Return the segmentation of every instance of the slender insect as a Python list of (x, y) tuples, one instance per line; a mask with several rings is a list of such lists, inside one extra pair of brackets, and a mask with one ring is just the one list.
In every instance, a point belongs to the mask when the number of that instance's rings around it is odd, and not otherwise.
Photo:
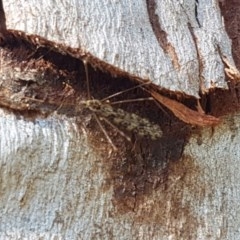
[[(103, 122), (112, 128), (116, 130), (116, 132), (122, 136), (131, 143), (131, 138), (124, 132), (133, 133), (141, 137), (147, 137), (153, 140), (159, 139), (162, 135), (162, 131), (158, 124), (151, 123), (148, 119), (141, 117), (137, 114), (128, 112), (120, 108), (115, 107), (114, 105), (124, 103), (129, 103), (139, 101), (153, 100), (153, 97), (146, 98), (134, 99), (130, 99), (114, 102), (110, 102), (110, 99), (119, 95), (140, 87), (146, 83), (140, 84), (134, 87), (119, 92), (111, 95), (101, 100), (95, 99), (91, 96), (90, 91), (89, 80), (88, 67), (86, 62), (84, 62), (85, 71), (86, 75), (87, 93), (87, 100), (82, 100), (75, 104), (72, 110), (76, 113), (80, 112), (85, 109), (89, 110), (99, 126), (101, 130), (104, 134), (107, 140), (112, 146), (115, 151), (117, 148), (112, 141), (107, 132), (101, 123)], [(65, 100), (69, 97), (73, 97), (75, 91), (69, 84), (65, 83), (64, 89), (57, 93), (57, 94), (48, 90), (46, 92), (42, 91), (37, 92), (35, 89), (31, 90), (31, 84), (27, 91), (24, 90), (21, 94), (16, 95), (16, 97), (24, 99), (23, 104), (25, 104), (28, 109), (36, 109), (36, 106), (41, 106), (39, 104), (43, 103), (47, 103), (53, 106), (57, 106), (57, 108), (53, 111), (57, 112), (61, 109), (68, 105), (74, 105)], [(27, 79), (24, 74), (20, 78), (17, 74), (17, 79), (23, 79), (23, 81), (28, 83), (32, 78), (34, 79), (36, 77), (30, 75)], [(55, 96), (64, 97), (60, 104)], [(42, 106), (43, 111), (49, 108)], [(33, 71), (28, 70), (28, 74)], [(50, 107), (50, 112), (54, 109)], [(35, 69), (34, 73), (38, 71)], [(33, 100), (34, 104), (31, 103)]]
[(130, 113), (120, 108), (113, 107), (114, 104), (149, 100), (153, 100), (152, 96), (151, 98), (132, 99), (126, 100), (110, 103), (109, 99), (118, 95), (134, 89), (135, 88), (139, 87), (139, 85), (121, 92), (116, 93), (101, 100), (91, 99), (90, 92), (88, 73), (88, 68), (87, 63), (88, 62), (84, 61), (84, 65), (86, 74), (87, 86), (88, 96), (89, 100), (81, 101), (80, 104), (81, 106), (91, 111), (98, 124), (106, 137), (108, 141), (113, 147), (116, 151), (117, 148), (113, 143), (105, 130), (101, 124), (100, 119), (106, 123), (117, 130), (117, 132), (124, 136), (128, 141), (132, 141), (126, 134), (121, 131), (118, 127), (120, 127), (128, 132), (131, 132), (141, 137), (148, 137), (153, 140), (159, 139), (162, 135), (162, 131), (159, 125), (155, 124), (151, 122), (146, 118), (141, 117), (134, 113)]

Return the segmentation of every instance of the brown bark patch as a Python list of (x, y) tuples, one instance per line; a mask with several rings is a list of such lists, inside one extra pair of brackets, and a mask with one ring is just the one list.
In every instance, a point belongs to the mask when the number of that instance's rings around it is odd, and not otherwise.
[[(196, 234), (195, 229), (205, 223), (198, 220), (194, 213), (195, 203), (188, 201), (188, 194), (190, 199), (198, 198), (199, 204), (212, 193), (212, 188), (211, 184), (206, 185), (204, 181), (201, 177), (204, 174), (201, 168), (195, 164), (195, 161), (188, 156), (182, 156), (181, 160), (169, 162), (167, 169), (168, 172), (167, 177), (164, 182), (160, 183), (157, 188), (150, 191), (148, 189), (148, 194), (142, 195), (137, 191), (131, 191), (136, 195), (131, 197), (135, 199), (132, 211), (128, 211), (128, 214), (133, 211), (134, 224), (147, 224), (154, 227), (160, 226), (165, 232), (168, 237), (171, 234), (180, 239), (196, 239)], [(122, 205), (128, 205), (130, 208), (130, 198), (122, 199)], [(159, 172), (158, 177), (159, 179), (163, 174)], [(179, 226), (179, 222), (182, 223), (180, 228), (175, 226)], [(148, 173), (153, 174), (154, 170), (153, 170)], [(151, 188), (150, 183), (147, 188)], [(140, 185), (141, 180), (136, 186)], [(153, 175), (151, 178), (157, 177)], [(145, 182), (146, 186), (149, 183)]]
[(224, 15), (225, 27), (227, 32), (232, 41), (232, 48), (233, 48), (232, 52), (234, 60), (239, 70), (240, 68), (240, 40), (239, 42), (240, 36), (240, 30), (239, 32), (240, 24), (240, 2), (237, 0), (229, 0), (227, 1), (221, 1), (220, 6), (223, 17)]

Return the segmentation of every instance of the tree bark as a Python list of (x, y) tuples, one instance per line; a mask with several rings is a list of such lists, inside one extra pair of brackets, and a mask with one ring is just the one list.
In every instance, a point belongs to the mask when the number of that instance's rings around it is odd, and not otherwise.
[(49, 0), (45, 2), (44, 7), (38, 0), (33, 0), (29, 2), (22, 1), (17, 4), (13, 1), (5, 1), (4, 6), (7, 13), (7, 25), (9, 29), (15, 29), (23, 31), (29, 34), (36, 34), (54, 42), (62, 44), (72, 48), (80, 48), (84, 53), (88, 53), (101, 60), (100, 66), (103, 62), (115, 68), (112, 73), (126, 72), (133, 77), (144, 79), (148, 79), (162, 87), (174, 91), (180, 91), (198, 98), (199, 90), (207, 91), (213, 87), (227, 88), (224, 76), (224, 66), (221, 59), (221, 55), (225, 55), (233, 66), (234, 64), (231, 55), (231, 43), (225, 31), (217, 1), (201, 1), (197, 2), (189, 0), (184, 3), (168, 1), (121, 1), (117, 2), (81, 1), (77, 4), (73, 1), (59, 1), (56, 7), (55, 2)]
[[(0, 50), (1, 56), (1, 74), (0, 103), (2, 107), (0, 118), (0, 239), (30, 238), (57, 239), (239, 239), (239, 191), (240, 127), (238, 93), (238, 73), (231, 55), (231, 43), (226, 33), (217, 1), (184, 1), (184, 3), (169, 1), (58, 1), (57, 5), (54, 1), (9, 1), (3, 1), (8, 32), (12, 36), (4, 40)], [(151, 136), (140, 138), (136, 132), (126, 131), (121, 135), (118, 128), (102, 124), (112, 142), (108, 141), (95, 120), (95, 112), (80, 108), (81, 103), (87, 104), (88, 94), (83, 62), (88, 62), (91, 94), (99, 100), (115, 92), (134, 87), (138, 90), (132, 94), (128, 92), (123, 98), (149, 97), (148, 93), (153, 91), (192, 109), (199, 101), (198, 113), (204, 110), (222, 120), (217, 126), (194, 127), (182, 122), (167, 110), (155, 104), (143, 102), (122, 107), (125, 113), (132, 112), (149, 123), (152, 130), (155, 122), (161, 129), (161, 138), (152, 141)], [(140, 92), (135, 86), (149, 79), (155, 85)], [(228, 70), (230, 85), (226, 82), (225, 69)], [(131, 135), (131, 144), (126, 138)], [(189, 113), (183, 113), (187, 119)], [(137, 119), (137, 131), (140, 123)]]

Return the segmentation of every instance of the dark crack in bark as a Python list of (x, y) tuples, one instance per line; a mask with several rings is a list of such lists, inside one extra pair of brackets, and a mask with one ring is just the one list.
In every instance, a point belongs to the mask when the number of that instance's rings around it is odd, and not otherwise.
[(148, 0), (146, 1), (149, 18), (154, 34), (155, 35), (160, 47), (161, 47), (166, 54), (171, 58), (173, 66), (177, 69), (180, 67), (178, 62), (178, 58), (176, 52), (174, 48), (168, 40), (167, 38), (167, 34), (161, 27), (158, 15), (154, 12), (156, 12), (157, 5), (155, 0)]

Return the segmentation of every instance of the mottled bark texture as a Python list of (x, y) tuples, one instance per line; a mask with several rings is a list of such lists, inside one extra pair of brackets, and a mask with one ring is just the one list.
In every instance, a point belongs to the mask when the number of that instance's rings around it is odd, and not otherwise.
[[(234, 14), (240, 7), (237, 1), (220, 2), (221, 12), (217, 1), (198, 0), (176, 1), (147, 0), (125, 1), (63, 1), (7, 0), (3, 2), (5, 14), (0, 14), (0, 108), (0, 239), (198, 239), (239, 239), (240, 164), (239, 74), (231, 55), (231, 42), (225, 31), (222, 16), (226, 19), (226, 27), (235, 47), (233, 50), (237, 65), (238, 14)], [(234, 28), (227, 25), (234, 20)]]

